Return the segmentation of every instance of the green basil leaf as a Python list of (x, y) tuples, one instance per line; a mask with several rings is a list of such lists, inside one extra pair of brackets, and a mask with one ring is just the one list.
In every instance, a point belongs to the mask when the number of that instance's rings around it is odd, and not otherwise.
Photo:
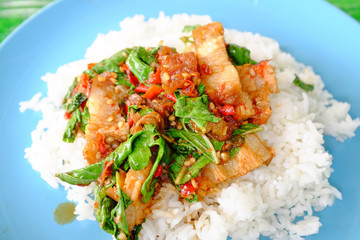
[(74, 111), (79, 108), (79, 107), (83, 102), (87, 100), (87, 98), (83, 93), (79, 92), (78, 92), (74, 94), (71, 99), (71, 103), (65, 103), (64, 106), (65, 110), (69, 113), (73, 112)]
[(239, 152), (240, 148), (241, 147), (234, 147), (236, 148), (232, 148), (230, 151), (230, 158), (231, 158), (237, 154)]
[(89, 112), (88, 107), (85, 107), (83, 112), (81, 114), (81, 128), (84, 133), (85, 133), (86, 127), (88, 123), (90, 116)]
[(137, 57), (135, 52), (131, 52), (129, 56), (126, 60), (126, 63), (129, 68), (131, 71), (137, 78), (141, 83), (145, 83), (145, 80), (149, 79), (149, 75), (153, 70), (150, 66)]
[(72, 115), (67, 124), (65, 131), (63, 135), (63, 141), (66, 142), (70, 143), (74, 142), (75, 138), (77, 134), (76, 127), (77, 123), (81, 123), (81, 113), (79, 109), (76, 109), (72, 114)]
[(308, 92), (313, 91), (314, 89), (314, 85), (312, 84), (308, 84), (302, 81), (298, 76), (299, 75), (295, 75), (295, 78), (293, 82), (294, 84), (295, 85)]
[(251, 59), (250, 56), (250, 50), (244, 47), (241, 47), (235, 44), (228, 44), (226, 48), (228, 54), (232, 62), (235, 66), (247, 64), (256, 64), (256, 62)]
[(264, 129), (264, 128), (256, 124), (248, 123), (247, 124), (241, 125), (240, 128), (236, 129), (233, 131), (233, 135), (241, 135), (243, 137), (247, 134), (253, 133), (261, 131), (265, 130)]
[(192, 98), (185, 96), (177, 97), (177, 102), (174, 104), (175, 116), (186, 119), (191, 119), (203, 132), (207, 122), (218, 122), (222, 119), (217, 117), (208, 109), (208, 98), (205, 94), (200, 97)]

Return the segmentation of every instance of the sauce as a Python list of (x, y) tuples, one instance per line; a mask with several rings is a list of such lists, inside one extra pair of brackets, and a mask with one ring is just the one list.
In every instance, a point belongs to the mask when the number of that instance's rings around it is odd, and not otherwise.
[(75, 215), (75, 203), (71, 202), (63, 202), (65, 203), (60, 203), (56, 208), (53, 213), (54, 218), (55, 222), (61, 225), (64, 225), (70, 223), (74, 221), (77, 215)]

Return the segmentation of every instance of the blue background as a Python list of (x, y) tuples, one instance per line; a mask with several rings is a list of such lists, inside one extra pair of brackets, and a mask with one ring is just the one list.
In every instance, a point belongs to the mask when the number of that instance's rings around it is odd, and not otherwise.
[[(349, 102), (353, 105), (350, 112), (353, 117), (360, 117), (360, 79), (358, 71), (360, 64), (360, 24), (334, 7), (323, 1), (282, 1), (278, 0), (240, 1), (231, 0), (215, 1), (137, 1), (63, 0), (51, 4), (35, 16), (30, 18), (0, 44), (0, 151), (2, 155), (0, 162), (0, 240), (17, 239), (112, 239), (100, 229), (95, 221), (78, 221), (62, 226), (53, 222), (53, 211), (59, 203), (66, 201), (66, 191), (53, 189), (42, 180), (39, 173), (34, 171), (24, 157), (24, 149), (32, 144), (30, 134), (41, 117), (39, 113), (28, 111), (22, 114), (18, 110), (20, 101), (28, 100), (39, 91), (46, 92), (45, 84), (39, 79), (47, 72), (55, 72), (60, 65), (83, 58), (87, 47), (93, 42), (97, 34), (119, 29), (118, 23), (125, 17), (143, 13), (146, 17), (157, 17), (161, 9), (168, 16), (176, 13), (203, 14), (211, 15), (212, 19), (223, 23), (226, 28), (233, 28), (243, 31), (250, 31), (276, 39), (283, 50), (292, 54), (297, 60), (313, 67), (315, 72), (321, 75), (329, 91), (339, 100)], [(358, 173), (360, 164), (360, 138), (358, 129), (356, 137), (341, 144), (331, 137), (326, 137), (325, 147), (334, 157), (334, 171), (329, 181), (343, 193), (343, 201), (336, 200), (333, 206), (318, 214), (323, 224), (318, 235), (311, 236), (306, 239), (357, 239), (360, 234), (360, 177)]]

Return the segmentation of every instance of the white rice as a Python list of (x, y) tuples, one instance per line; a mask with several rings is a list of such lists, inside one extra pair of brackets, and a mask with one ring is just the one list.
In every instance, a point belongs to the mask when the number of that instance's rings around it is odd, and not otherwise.
[[(350, 105), (336, 101), (324, 88), (321, 78), (313, 72), (312, 68), (299, 63), (290, 55), (281, 51), (276, 41), (256, 34), (240, 32), (233, 30), (225, 30), (226, 41), (246, 47), (251, 50), (251, 57), (255, 60), (273, 59), (270, 63), (275, 66), (280, 93), (270, 97), (273, 114), (263, 132), (259, 133), (260, 137), (276, 150), (276, 156), (268, 167), (263, 166), (248, 174), (224, 185), (224, 189), (215, 196), (209, 197), (204, 201), (191, 203), (179, 200), (178, 191), (171, 184), (165, 184), (156, 198), (152, 213), (144, 224), (141, 233), (141, 239), (227, 239), (227, 235), (235, 239), (258, 239), (260, 235), (268, 236), (273, 239), (300, 239), (304, 236), (318, 233), (321, 224), (319, 218), (313, 215), (313, 210), (320, 211), (334, 203), (334, 198), (341, 199), (341, 193), (327, 182), (331, 172), (332, 156), (324, 150), (323, 134), (329, 134), (341, 141), (353, 136), (356, 129), (360, 124), (360, 120), (351, 118), (348, 113)], [(66, 122), (63, 117), (64, 112), (61, 108), (61, 101), (73, 78), (86, 69), (87, 63), (99, 61), (124, 48), (138, 45), (147, 46), (157, 46), (160, 40), (164, 40), (164, 45), (172, 46), (181, 51), (184, 45), (179, 39), (183, 25), (205, 24), (212, 21), (209, 16), (191, 16), (184, 14), (167, 17), (161, 12), (159, 18), (145, 21), (143, 16), (128, 17), (120, 23), (121, 30), (99, 35), (87, 52), (84, 59), (59, 67), (56, 73), (48, 73), (42, 79), (48, 84), (48, 96), (42, 98), (41, 93), (35, 95), (30, 101), (20, 103), (20, 110), (31, 109), (43, 112), (43, 118), (32, 133), (32, 147), (25, 149), (26, 156), (35, 170), (40, 172), (43, 179), (55, 188), (62, 184), (68, 191), (68, 199), (77, 202), (76, 212), (78, 220), (95, 219), (92, 195), (93, 186), (85, 187), (70, 186), (53, 177), (55, 173), (83, 167), (87, 164), (82, 155), (84, 139), (79, 138), (72, 144), (63, 142), (62, 137)], [(292, 83), (295, 73), (304, 81), (315, 85), (314, 91), (307, 93)]]

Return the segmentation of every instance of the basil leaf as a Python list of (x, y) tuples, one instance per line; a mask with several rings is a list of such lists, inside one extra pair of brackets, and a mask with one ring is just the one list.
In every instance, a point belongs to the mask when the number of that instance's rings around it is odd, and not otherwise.
[(155, 56), (154, 55), (156, 52), (155, 53), (149, 52), (143, 47), (139, 47), (135, 52), (135, 55), (144, 62), (148, 65), (152, 64), (153, 62), (157, 62), (157, 60)]
[(90, 70), (86, 70), (85, 73), (87, 73), (93, 78), (96, 74), (100, 74), (106, 71), (111, 72), (117, 73), (118, 74), (118, 78), (124, 76), (125, 74), (121, 72), (119, 68), (119, 64), (127, 59), (127, 56), (136, 48), (127, 48), (116, 53), (110, 57), (106, 59), (105, 59), (93, 66)]
[(137, 78), (141, 83), (145, 83), (145, 80), (149, 79), (149, 75), (152, 70), (153, 72), (153, 69), (147, 64), (137, 57), (135, 52), (131, 52), (129, 56), (126, 60), (126, 63), (129, 68), (131, 71)]
[(205, 92), (205, 85), (201, 83), (197, 86), (198, 93), (199, 91), (199, 95), (203, 95)]
[(68, 99), (72, 98), (71, 97), (72, 92), (74, 88), (78, 85), (78, 77), (76, 77), (73, 82), (72, 84), (69, 88), (65, 96), (64, 95), (63, 104), (63, 109), (66, 110)]
[(243, 137), (247, 134), (262, 131), (264, 130), (264, 128), (259, 126), (260, 125), (248, 123), (247, 124), (241, 125), (240, 128), (236, 129), (233, 131), (233, 135), (241, 135)]
[(137, 225), (136, 224), (132, 232), (131, 233), (131, 240), (139, 240), (139, 234), (143, 227), (142, 226), (142, 225), (145, 221), (147, 219), (144, 219), (144, 220), (141, 224)]
[(228, 44), (226, 48), (228, 54), (232, 62), (235, 66), (247, 64), (256, 64), (256, 62), (251, 59), (250, 56), (250, 50), (244, 47), (241, 47), (235, 44)]
[(85, 134), (86, 127), (88, 123), (90, 116), (89, 112), (88, 107), (85, 107), (83, 112), (81, 114), (81, 129)]
[(63, 135), (63, 140), (64, 142), (73, 143), (77, 134), (76, 127), (77, 123), (81, 123), (81, 113), (79, 109), (76, 109), (72, 114), (72, 115), (67, 124), (65, 131)]
[(220, 151), (222, 147), (225, 143), (225, 141), (219, 142), (214, 139), (211, 139), (211, 141), (216, 151)]
[(186, 33), (184, 32), (191, 32), (200, 26), (200, 24), (195, 24), (197, 25), (185, 25), (182, 31), (182, 32)]
[(83, 93), (79, 92), (77, 92), (72, 96), (71, 101), (70, 103), (66, 103), (63, 105), (65, 109), (68, 113), (70, 113), (74, 111), (79, 108), (79, 107), (83, 102), (87, 100), (87, 98)]
[(299, 75), (295, 75), (295, 78), (293, 82), (295, 85), (308, 92), (313, 91), (314, 89), (314, 85), (312, 84), (308, 84), (302, 81), (298, 76)]
[(241, 147), (234, 147), (236, 148), (232, 148), (230, 151), (230, 158), (231, 158), (237, 154), (239, 152), (240, 148)]
[(177, 97), (177, 102), (174, 104), (175, 116), (186, 119), (191, 119), (203, 132), (205, 129), (205, 127), (208, 121), (211, 122), (218, 122), (222, 119), (217, 117), (208, 109), (208, 98), (205, 94), (201, 96), (194, 98), (190, 98), (186, 96)]
[(140, 170), (144, 168), (148, 165), (151, 155), (152, 155), (150, 150), (149, 143), (150, 138), (154, 136), (150, 134), (150, 135), (145, 132), (145, 133), (141, 134), (133, 143), (133, 150), (129, 156), (128, 157), (128, 161), (131, 168), (135, 171), (136, 171)]
[(155, 111), (151, 108), (146, 108), (139, 110), (139, 113), (142, 117), (152, 112), (153, 112)]
[(97, 208), (95, 208), (95, 216), (101, 228), (105, 231), (113, 235), (116, 233), (116, 225), (113, 220), (111, 214), (113, 208), (117, 205), (116, 201), (115, 201), (106, 195), (104, 187), (96, 186), (95, 185), (94, 193), (95, 197), (95, 201), (97, 204)]
[(187, 159), (187, 155), (174, 153), (172, 157), (174, 160), (172, 164), (170, 165), (169, 170), (169, 176), (171, 180), (175, 183), (175, 179), (176, 179), (182, 168), (186, 159)]

